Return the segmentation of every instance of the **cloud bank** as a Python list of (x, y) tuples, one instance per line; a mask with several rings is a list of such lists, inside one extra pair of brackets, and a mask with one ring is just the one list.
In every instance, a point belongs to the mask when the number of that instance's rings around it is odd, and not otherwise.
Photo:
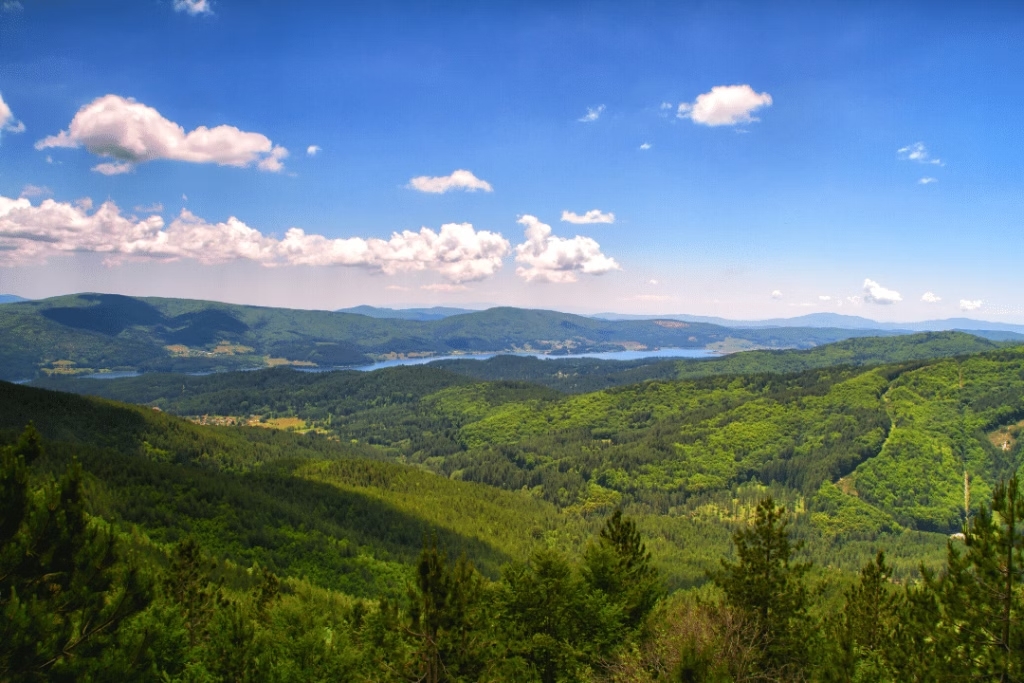
[(67, 130), (40, 140), (35, 145), (37, 149), (85, 147), (92, 154), (115, 160), (97, 165), (93, 170), (108, 175), (130, 172), (136, 165), (160, 159), (197, 163), (212, 163), (224, 166), (245, 167), (255, 165), (261, 170), (275, 172), (283, 169), (282, 160), (288, 156), (287, 148), (273, 145), (270, 139), (260, 133), (246, 132), (232, 126), (222, 125), (211, 128), (200, 126), (186, 134), (183, 127), (165, 118), (155, 109), (134, 100), (110, 94), (99, 98), (81, 108), (73, 118)]
[(714, 86), (710, 92), (699, 95), (693, 103), (683, 103), (678, 106), (677, 117), (691, 120), (695, 123), (708, 126), (731, 126), (759, 121), (752, 113), (759, 109), (771, 105), (773, 101), (771, 95), (766, 92), (758, 93), (748, 85)]
[(568, 211), (563, 211), (561, 217), (561, 221), (576, 224), (609, 224), (614, 223), (615, 217), (613, 212), (603, 213), (597, 209), (593, 209), (581, 215)]
[(615, 260), (602, 254), (599, 243), (590, 238), (579, 236), (569, 239), (552, 236), (552, 228), (532, 215), (524, 215), (517, 221), (525, 227), (526, 242), (516, 246), (516, 262), (520, 264), (515, 273), (529, 282), (536, 281), (559, 283), (571, 283), (577, 280), (580, 273), (598, 275), (622, 268)]
[(429, 270), (456, 284), (485, 278), (498, 272), (512, 245), (499, 233), (475, 230), (471, 224), (444, 224), (438, 232), (428, 228), (393, 233), (390, 239), (350, 237), (336, 240), (291, 227), (282, 240), (266, 235), (234, 217), (212, 224), (184, 209), (168, 226), (159, 214), (140, 219), (123, 216), (115, 203), (109, 200), (93, 212), (91, 201), (85, 200), (73, 204), (46, 199), (35, 207), (27, 198), (12, 199), (0, 196), (0, 265), (11, 266), (44, 263), (50, 257), (78, 253), (106, 254), (108, 266), (131, 260), (167, 260), (190, 259), (206, 265), (245, 259), (268, 266), (302, 265), (315, 266), (359, 266), (388, 273)]
[(471, 171), (459, 169), (447, 176), (421, 176), (412, 178), (406, 187), (422, 192), (440, 194), (455, 190), (492, 192), (493, 188), (490, 183), (476, 177)]

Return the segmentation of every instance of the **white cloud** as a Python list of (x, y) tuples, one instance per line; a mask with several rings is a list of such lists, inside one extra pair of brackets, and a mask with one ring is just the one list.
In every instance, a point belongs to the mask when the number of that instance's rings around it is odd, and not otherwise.
[(773, 290), (771, 293), (771, 298), (777, 300), (782, 299), (783, 295), (782, 291), (778, 290)]
[(593, 108), (587, 108), (587, 113), (582, 117), (577, 120), (580, 122), (592, 122), (598, 120), (605, 109), (605, 105), (601, 104)]
[(96, 165), (90, 170), (109, 176), (124, 174), (134, 171), (134, 165), (130, 163), (117, 161), (119, 162), (107, 162)]
[(818, 299), (824, 302), (828, 302), (832, 300), (832, 297), (828, 295), (819, 295)]
[(393, 233), (390, 240), (353, 238), (331, 239), (318, 235), (308, 235), (300, 228), (290, 228), (281, 242), (280, 250), (287, 263), (298, 265), (353, 265), (377, 268), (388, 274), (405, 271), (434, 270), (449, 280), (458, 283), (482, 279), (494, 274), (501, 268), (504, 257), (510, 253), (510, 243), (500, 234), (487, 231), (477, 231), (468, 223), (442, 225), (439, 233), (425, 227), (418, 232), (406, 231)]
[(864, 291), (863, 302), (882, 305), (888, 305), (902, 301), (902, 297), (898, 292), (886, 288), (871, 279), (865, 279), (863, 287)]
[(983, 304), (983, 300), (969, 300), (961, 299), (959, 303), (960, 309), (964, 311), (975, 311), (981, 308)]
[(34, 207), (27, 198), (11, 199), (0, 196), (0, 264), (43, 263), (50, 257), (68, 253), (85, 252), (106, 254), (110, 265), (129, 259), (194, 260), (207, 265), (235, 260), (249, 260), (269, 266), (298, 265), (324, 266), (345, 265), (376, 269), (388, 274), (406, 271), (433, 270), (454, 284), (481, 279), (498, 272), (512, 245), (499, 233), (476, 230), (470, 224), (445, 224), (438, 233), (428, 228), (394, 233), (389, 240), (360, 238), (332, 239), (291, 227), (282, 240), (264, 234), (232, 216), (222, 223), (210, 223), (184, 209), (166, 228), (162, 217), (154, 214), (143, 220), (122, 216), (116, 204), (108, 200), (91, 214), (92, 203), (86, 199), (73, 205), (48, 199)]
[(858, 307), (864, 304), (864, 298), (855, 294), (854, 296), (849, 296), (845, 299), (851, 304)]
[(412, 178), (406, 187), (427, 193), (445, 193), (452, 190), (463, 190), (472, 192), (478, 190), (489, 192), (493, 191), (491, 184), (475, 176), (471, 171), (459, 169), (446, 176), (421, 176)]
[(662, 110), (670, 110), (674, 108), (676, 106), (669, 102), (665, 101), (661, 103), (660, 108)]
[(138, 205), (134, 207), (134, 211), (141, 213), (159, 213), (163, 212), (164, 208), (161, 202), (157, 202), (150, 205)]
[(99, 98), (84, 106), (76, 113), (67, 130), (39, 141), (35, 145), (37, 149), (85, 147), (91, 153), (116, 160), (92, 169), (109, 175), (127, 172), (131, 166), (159, 159), (242, 167), (257, 165), (261, 170), (278, 171), (283, 168), (281, 161), (289, 153), (284, 148), (273, 144), (270, 139), (260, 133), (246, 132), (232, 126), (222, 125), (211, 128), (200, 126), (186, 134), (183, 127), (165, 118), (155, 109), (131, 99), (110, 94)]
[(0, 4), (0, 9), (5, 12), (15, 12), (23, 10), (23, 6), (21, 2), (17, 0), (4, 0), (1, 6)]
[(651, 143), (643, 142), (639, 147), (640, 150), (650, 150), (653, 146)]
[(516, 246), (516, 262), (521, 264), (515, 273), (529, 282), (534, 280), (561, 283), (576, 282), (579, 273), (597, 275), (621, 268), (615, 260), (602, 254), (599, 243), (590, 238), (579, 236), (569, 239), (552, 236), (552, 228), (531, 215), (524, 215), (517, 221), (525, 227), (526, 242)]
[(925, 145), (921, 142), (917, 142), (901, 148), (896, 151), (900, 159), (941, 166), (944, 165), (941, 159), (931, 157)]
[(919, 179), (918, 184), (925, 185), (931, 184), (939, 181), (938, 179), (933, 177), (923, 177)]
[(921, 301), (928, 303), (937, 303), (942, 301), (942, 298), (930, 291), (923, 293)]
[(652, 286), (657, 286), (659, 283), (659, 281), (655, 279), (650, 279), (647, 284), (651, 285)]
[(212, 11), (209, 0), (174, 0), (174, 9), (178, 12), (184, 12), (194, 16), (202, 14), (212, 14)]
[(4, 131), (12, 133), (20, 133), (25, 131), (25, 126), (21, 121), (17, 121), (12, 111), (3, 99), (0, 93), (0, 131)]
[(307, 147), (306, 152), (308, 156), (314, 156), (320, 152), (322, 148), (316, 145), (311, 145)]
[(290, 154), (287, 149), (281, 146), (274, 146), (269, 154), (258, 162), (257, 166), (260, 170), (272, 172), (280, 172), (284, 167), (282, 160)]
[(435, 291), (446, 292), (468, 290), (467, 286), (459, 284), (441, 283), (435, 283), (433, 284), (421, 285), (420, 289), (430, 291)]
[(26, 184), (23, 188), (20, 197), (25, 198), (35, 198), (52, 195), (53, 191), (49, 187), (43, 186), (38, 186), (31, 184)]
[(710, 92), (699, 95), (693, 103), (683, 103), (678, 106), (677, 117), (689, 119), (695, 123), (711, 126), (734, 125), (759, 121), (751, 114), (760, 108), (772, 105), (772, 98), (767, 92), (757, 93), (749, 85), (714, 86)]
[(581, 215), (568, 211), (563, 211), (561, 217), (561, 221), (576, 224), (609, 224), (614, 223), (615, 217), (613, 212), (603, 213), (599, 209), (594, 209), (586, 212), (585, 214)]

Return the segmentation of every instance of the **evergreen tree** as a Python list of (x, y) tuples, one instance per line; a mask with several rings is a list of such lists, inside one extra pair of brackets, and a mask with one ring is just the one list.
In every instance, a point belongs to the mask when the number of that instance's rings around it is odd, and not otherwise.
[(444, 553), (439, 550), (436, 537), (432, 537), (421, 553), (416, 569), (417, 589), (411, 592), (410, 626), (409, 631), (418, 642), (419, 668), (417, 680), (433, 683), (444, 681), (476, 680), (486, 663), (483, 657), (484, 642), (481, 618), (482, 579), (464, 555), (453, 564), (449, 563)]
[(591, 587), (602, 591), (613, 601), (621, 605), (624, 617), (624, 626), (628, 629), (637, 629), (662, 594), (658, 573), (651, 564), (651, 557), (644, 544), (634, 521), (623, 517), (621, 510), (616, 510), (602, 528), (596, 542), (589, 545), (584, 555), (584, 575)]
[(810, 565), (792, 562), (794, 547), (790, 540), (783, 508), (777, 506), (770, 495), (758, 504), (753, 526), (735, 532), (733, 538), (738, 562), (722, 561), (722, 570), (713, 577), (725, 592), (729, 604), (743, 615), (752, 630), (751, 636), (759, 645), (761, 652), (759, 666), (766, 674), (781, 676), (792, 674), (806, 666), (808, 629), (806, 589), (802, 580)]
[(960, 553), (950, 544), (948, 555), (948, 569), (939, 586), (945, 621), (956, 635), (955, 660), (981, 678), (996, 681), (1016, 681), (1024, 678), (1024, 639), (1021, 632), (1024, 607), (1020, 585), (1024, 577), (1024, 502), (1015, 476), (995, 487), (991, 508), (982, 507), (965, 528), (966, 551)]
[(149, 602), (149, 594), (134, 568), (124, 566), (117, 554), (114, 535), (101, 523), (91, 522), (84, 508), (81, 467), (73, 460), (59, 480), (46, 482), (37, 491), (30, 488), (29, 464), (43, 456), (42, 440), (33, 426), (28, 426), (15, 446), (5, 448), (0, 456), (0, 657), (0, 680), (33, 681), (90, 680), (101, 669), (115, 669), (123, 673), (144, 665), (137, 652), (118, 652), (117, 630), (128, 618), (142, 610)]
[(837, 652), (823, 676), (826, 680), (845, 681), (890, 681), (901, 680), (895, 675), (893, 649), (896, 642), (896, 632), (904, 604), (901, 593), (890, 584), (893, 569), (886, 563), (884, 552), (879, 550), (875, 559), (862, 568), (857, 584), (847, 591), (844, 610), (832, 623), (832, 636), (830, 640)]

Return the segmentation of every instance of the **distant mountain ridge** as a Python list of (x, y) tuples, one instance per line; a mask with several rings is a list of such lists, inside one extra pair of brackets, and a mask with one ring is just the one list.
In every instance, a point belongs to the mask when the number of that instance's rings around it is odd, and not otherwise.
[(820, 312), (789, 318), (776, 318), (760, 320), (735, 320), (712, 316), (699, 316), (684, 314), (652, 315), (638, 315), (607, 313), (596, 314), (592, 317), (605, 320), (676, 320), (712, 324), (735, 328), (760, 328), (795, 327), (886, 330), (918, 332), (933, 331), (1000, 331), (1024, 334), (1024, 325), (984, 321), (966, 318), (955, 318), (914, 322), (889, 323), (872, 320), (864, 317), (826, 312)]
[(662, 319), (611, 321), (552, 311), (504, 307), (456, 314), (433, 320), (379, 318), (361, 314), (248, 306), (205, 301), (86, 293), (0, 306), (0, 379), (23, 380), (46, 374), (88, 374), (107, 371), (139, 371), (206, 372), (285, 365), (326, 368), (363, 365), (379, 359), (482, 353), (527, 352), (557, 355), (666, 348), (708, 349), (726, 352), (753, 349), (809, 348), (853, 337), (897, 335), (898, 331), (821, 328), (728, 328), (713, 324)]
[(475, 309), (444, 307), (414, 308), (398, 309), (362, 305), (354, 307), (339, 309), (334, 312), (363, 315), (380, 319), (393, 319), (425, 321), (439, 320), (456, 315), (479, 312)]
[(4, 294), (0, 294), (0, 304), (16, 303), (21, 302), (27, 301), (27, 299), (20, 297), (16, 295)]

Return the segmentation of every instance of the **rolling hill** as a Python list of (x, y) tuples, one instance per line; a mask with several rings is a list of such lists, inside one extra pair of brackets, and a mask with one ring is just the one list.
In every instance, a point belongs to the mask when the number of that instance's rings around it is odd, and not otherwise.
[(0, 379), (21, 380), (45, 374), (79, 374), (123, 370), (142, 371), (206, 372), (287, 364), (315, 367), (335, 367), (365, 364), (376, 358), (462, 353), (523, 351), (558, 354), (652, 348), (709, 348), (729, 351), (748, 348), (807, 348), (847, 338), (896, 333), (818, 328), (766, 328), (739, 330), (707, 324), (665, 320), (607, 321), (550, 311), (497, 308), (426, 321), (376, 318), (358, 314), (254, 307), (180, 299), (139, 298), (102, 294), (83, 294), (6, 305), (0, 311)]

